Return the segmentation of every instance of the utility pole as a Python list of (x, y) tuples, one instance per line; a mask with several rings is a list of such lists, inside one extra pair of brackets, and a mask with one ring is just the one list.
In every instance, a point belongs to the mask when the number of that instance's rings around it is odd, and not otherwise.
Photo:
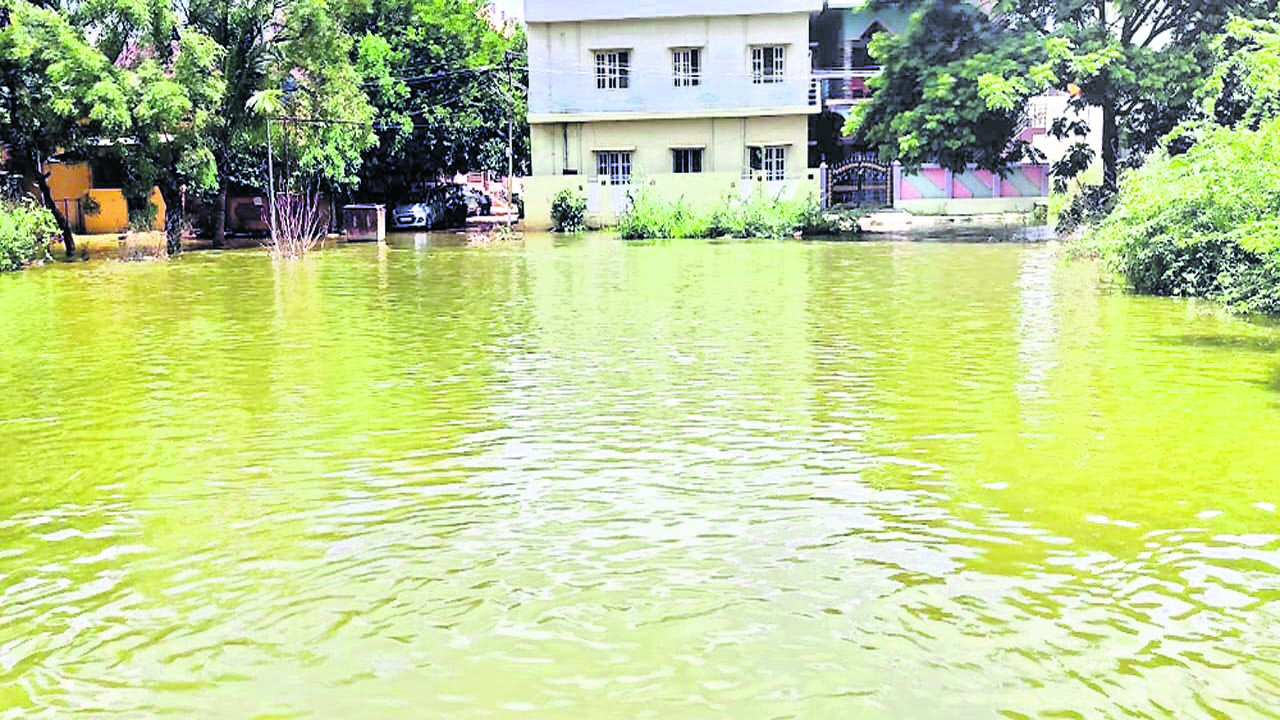
[(508, 225), (514, 225), (518, 214), (514, 200), (513, 189), (514, 159), (514, 116), (516, 111), (514, 85), (512, 77), (511, 56), (511, 51), (506, 51), (505, 56), (505, 64), (507, 79), (507, 91), (509, 95), (508, 131), (507, 136), (508, 141), (507, 156), (507, 172), (506, 187), (508, 198)]
[(268, 115), (267, 120), (268, 160), (268, 179), (269, 191), (268, 206), (270, 215), (269, 224), (273, 244), (277, 239), (275, 200), (273, 149), (271, 131), (271, 126), (272, 118)]

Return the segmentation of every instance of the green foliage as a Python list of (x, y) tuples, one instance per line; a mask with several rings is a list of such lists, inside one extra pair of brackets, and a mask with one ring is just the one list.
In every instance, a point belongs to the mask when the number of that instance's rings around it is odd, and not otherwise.
[[(1197, 0), (1130, 0), (1104, 3), (1080, 0), (1004, 0), (992, 3), (990, 12), (948, 0), (880, 0), (871, 6), (904, 6), (912, 12), (906, 31), (899, 36), (883, 33), (872, 43), (871, 52), (884, 66), (883, 74), (869, 82), (874, 91), (871, 100), (852, 114), (845, 131), (878, 148), (883, 160), (900, 162), (910, 170), (933, 161), (958, 172), (971, 162), (992, 171), (1028, 156), (1027, 148), (1016, 141), (1021, 111), (1029, 97), (1050, 89), (1078, 91), (1075, 108), (1091, 106), (1102, 109), (1104, 184), (1113, 184), (1121, 168), (1136, 166), (1171, 130), (1199, 109), (1196, 94), (1203, 81), (1204, 68), (1213, 61), (1213, 37), (1224, 28), (1232, 14), (1255, 15), (1274, 11), (1275, 0), (1230, 0), (1208, 3)], [(1054, 169), (1060, 179), (1075, 177), (1092, 162), (1080, 151)]]
[(563, 189), (553, 197), (550, 212), (555, 229), (560, 232), (579, 232), (586, 229), (586, 200), (567, 189)]
[(1096, 224), (1104, 220), (1115, 208), (1117, 201), (1117, 193), (1110, 187), (1103, 185), (1081, 187), (1078, 192), (1070, 194), (1065, 204), (1057, 213), (1056, 230), (1057, 234), (1065, 237), (1073, 234), (1079, 230)]
[(1114, 269), (1127, 278), (1137, 291), (1150, 294), (1214, 298), (1242, 311), (1276, 313), (1280, 307), (1280, 120), (1272, 120), (1255, 129), (1208, 128), (1199, 142), (1179, 157), (1162, 154), (1125, 178), (1117, 210), (1097, 228), (1088, 241)]
[(516, 172), (527, 172), (529, 155), (526, 96), (521, 88), (527, 87), (526, 37), (522, 27), (495, 28), (488, 20), (488, 0), (363, 0), (346, 21), (347, 30), (360, 39), (350, 58), (366, 87), (379, 125), (377, 144), (365, 154), (365, 189), (390, 194), (415, 182), (465, 171), (486, 169), (506, 174), (508, 121), (513, 111)]
[[(0, 143), (6, 150), (10, 168), (43, 184), (42, 163), (60, 151), (81, 151), (94, 145), (98, 139), (117, 137), (129, 129), (128, 103), (115, 68), (62, 13), (20, 0), (4, 0), (0, 10), (8, 20), (0, 26)], [(46, 206), (61, 226), (68, 252), (73, 246), (69, 227), (50, 197), (45, 197)]]
[(89, 193), (85, 193), (79, 200), (81, 212), (86, 216), (95, 216), (99, 214), (101, 210), (101, 204)]
[[(873, 40), (870, 51), (884, 67), (883, 74), (868, 81), (873, 93), (871, 99), (850, 116), (844, 132), (878, 148), (881, 160), (901, 162), (909, 171), (934, 161), (959, 172), (974, 164), (993, 171), (1024, 158), (1028, 146), (1012, 143), (1026, 100), (1040, 88), (1022, 74), (1029, 64), (1036, 64), (1046, 57), (1045, 45), (1032, 33), (1001, 26), (975, 5), (937, 0), (914, 2), (907, 28), (902, 34), (882, 33)], [(1048, 70), (1042, 67), (1036, 73), (1043, 81)]]
[(215, 111), (225, 87), (220, 70), (221, 48), (205, 35), (188, 28), (181, 36), (175, 52), (166, 63), (155, 57), (148, 57), (127, 70), (125, 80), (132, 114), (131, 142), (116, 146), (130, 173), (129, 193), (135, 200), (148, 197), (153, 186), (176, 189), (184, 184), (192, 194), (207, 194), (216, 187), (218, 174), (209, 133), (217, 118)]
[(661, 202), (648, 187), (643, 184), (635, 187), (629, 194), (630, 208), (621, 215), (616, 229), (623, 239), (695, 238), (710, 237), (712, 219), (699, 216), (692, 212), (683, 199), (670, 203)]
[(158, 215), (158, 208), (154, 203), (147, 202), (144, 206), (138, 209), (130, 210), (128, 215), (129, 225), (130, 232), (148, 232), (154, 229), (156, 220)]
[(1236, 18), (1229, 23), (1226, 32), (1215, 44), (1219, 62), (1213, 75), (1203, 90), (1205, 115), (1220, 124), (1233, 127), (1241, 125), (1255, 130), (1268, 119), (1280, 116), (1280, 23), (1273, 21), (1259, 21)]
[(377, 139), (372, 128), (375, 110), (362, 86), (364, 80), (350, 61), (356, 46), (344, 25), (344, 6), (335, 0), (291, 0), (288, 6), (283, 37), (276, 45), (266, 82), (268, 87), (283, 88), (283, 109), (289, 116), (309, 121), (286, 124), (281, 135), (282, 152), (290, 164), (282, 170), (286, 174), (307, 179), (317, 178), (330, 187), (350, 189), (357, 185), (364, 152), (375, 145)]
[(46, 257), (48, 242), (59, 235), (59, 228), (52, 214), (29, 199), (17, 200), (0, 200), (0, 272), (17, 270)]
[(823, 210), (813, 197), (789, 200), (769, 197), (758, 191), (745, 201), (727, 197), (708, 214), (699, 214), (692, 211), (682, 199), (674, 202), (664, 202), (656, 198), (647, 187), (641, 186), (631, 193), (631, 206), (619, 219), (617, 230), (623, 239), (689, 239), (726, 237), (741, 238), (788, 238), (796, 235), (823, 236), (849, 235), (858, 232), (857, 220), (862, 214), (857, 210)]

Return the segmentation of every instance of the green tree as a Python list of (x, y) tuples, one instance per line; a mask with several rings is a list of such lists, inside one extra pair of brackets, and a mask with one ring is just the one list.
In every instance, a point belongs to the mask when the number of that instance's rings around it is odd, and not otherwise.
[(339, 7), (324, 0), (292, 0), (267, 68), (266, 87), (279, 94), (279, 106), (290, 120), (283, 121), (282, 140), (286, 163), (281, 170), (286, 179), (314, 182), (329, 190), (344, 191), (357, 186), (364, 152), (377, 142), (373, 130), (374, 109), (370, 103), (360, 75), (349, 61), (355, 44), (343, 27)]
[(368, 152), (365, 167), (366, 189), (387, 193), (421, 179), (431, 179), (460, 171), (486, 169), (506, 172), (508, 129), (513, 112), (514, 162), (517, 172), (527, 171), (528, 160), (526, 36), (520, 27), (495, 28), (487, 17), (488, 3), (483, 0), (366, 0), (348, 20), (349, 31), (360, 37), (352, 61), (363, 77), (377, 114), (378, 144)]
[(249, 100), (266, 85), (270, 61), (283, 37), (273, 26), (278, 4), (272, 0), (191, 0), (187, 15), (189, 24), (209, 37), (221, 48), (221, 73), (225, 81), (224, 91), (217, 104), (217, 119), (210, 132), (214, 157), (219, 170), (212, 229), (214, 245), (221, 246), (224, 242), (228, 191), (232, 186), (264, 188), (265, 146), (263, 119), (249, 109)]
[[(1256, 15), (1274, 11), (1275, 0), (1004, 0), (994, 1), (985, 21), (942, 0), (920, 0), (909, 3), (914, 7), (909, 31), (918, 41), (936, 31), (945, 35), (958, 50), (957, 56), (943, 52), (940, 58), (967, 71), (948, 74), (953, 84), (945, 92), (955, 99), (939, 108), (936, 102), (914, 116), (910, 130), (898, 120), (915, 95), (945, 90), (930, 78), (925, 62), (939, 57), (938, 43), (883, 41), (872, 47), (887, 69), (872, 85), (880, 91), (849, 128), (877, 141), (883, 155), (910, 163), (934, 154), (936, 145), (945, 147), (948, 133), (970, 133), (985, 141), (978, 161), (1012, 142), (1015, 125), (997, 123), (990, 138), (980, 136), (994, 112), (1024, 103), (1027, 98), (1048, 88), (1073, 92), (1075, 106), (1100, 108), (1104, 185), (1114, 189), (1121, 166), (1136, 164), (1170, 131), (1196, 109), (1196, 93), (1203, 81), (1203, 68), (1213, 62), (1212, 40), (1233, 14)], [(988, 68), (965, 63), (966, 58), (992, 63)], [(952, 14), (967, 18), (965, 23), (946, 22)], [(1038, 39), (1040, 48), (1028, 46), (1030, 38)], [(897, 139), (900, 148), (888, 142), (890, 137)]]
[(1219, 61), (1214, 73), (1203, 89), (1205, 115), (1217, 123), (1230, 127), (1244, 126), (1255, 130), (1265, 121), (1280, 116), (1280, 21), (1237, 19), (1230, 21), (1226, 32), (1215, 44)]
[(0, 126), (0, 141), (6, 146), (10, 166), (36, 182), (43, 205), (53, 214), (61, 233), (67, 257), (74, 255), (75, 243), (69, 223), (55, 202), (43, 167), (47, 160), (59, 152), (83, 151), (96, 145), (98, 140), (115, 138), (127, 130), (130, 121), (125, 92), (114, 67), (61, 13), (20, 0), (4, 0), (0, 7)]
[(844, 130), (877, 147), (883, 160), (900, 162), (911, 171), (933, 161), (959, 173), (972, 164), (994, 171), (1020, 159), (1027, 148), (1012, 143), (1026, 99), (1036, 92), (1036, 83), (1026, 76), (1028, 62), (1038, 63), (1037, 73), (1046, 71), (1044, 42), (1032, 31), (1008, 27), (972, 4), (931, 0), (918, 3), (903, 34), (880, 33), (872, 43), (871, 52), (883, 65), (883, 73), (868, 82), (873, 91), (872, 100), (856, 107)]
[(141, 61), (127, 76), (132, 121), (130, 142), (121, 144), (119, 150), (132, 176), (127, 193), (135, 197), (149, 197), (152, 187), (158, 188), (166, 206), (165, 228), (168, 252), (173, 255), (181, 251), (185, 194), (206, 195), (216, 189), (218, 173), (210, 130), (215, 123), (217, 103), (225, 88), (219, 69), (220, 48), (207, 36), (189, 28), (183, 31), (167, 61), (161, 60), (161, 54)]
[[(131, 174), (131, 193), (145, 198), (155, 182), (170, 209), (166, 226), (171, 251), (180, 250), (182, 195), (216, 195), (213, 230), (216, 245), (224, 239), (227, 190), (233, 185), (266, 189), (266, 122), (280, 123), (279, 114), (294, 118), (282, 140), (290, 144), (288, 172), (315, 177), (331, 188), (353, 187), (363, 151), (375, 141), (371, 131), (372, 113), (358, 75), (348, 63), (353, 41), (343, 33), (344, 4), (322, 0), (196, 0), (186, 7), (167, 0), (94, 0), (79, 12), (80, 21), (93, 28), (106, 55), (131, 70), (135, 133), (140, 141), (118, 148)], [(289, 87), (273, 120), (249, 108), (252, 97)]]

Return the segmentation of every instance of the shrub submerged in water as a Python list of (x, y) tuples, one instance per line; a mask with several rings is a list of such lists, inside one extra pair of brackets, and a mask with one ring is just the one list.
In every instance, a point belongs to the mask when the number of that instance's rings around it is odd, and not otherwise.
[(645, 187), (641, 186), (632, 192), (630, 208), (620, 217), (617, 229), (623, 239), (692, 239), (726, 237), (741, 238), (786, 238), (798, 234), (824, 236), (847, 235), (859, 232), (857, 221), (862, 212), (855, 210), (823, 210), (813, 197), (791, 200), (767, 197), (759, 192), (742, 202), (728, 197), (708, 215), (700, 215), (694, 212), (681, 200), (672, 203), (659, 200)]
[(48, 242), (60, 234), (55, 220), (50, 212), (29, 199), (15, 200), (0, 200), (0, 271), (14, 271), (46, 257)]
[(1137, 292), (1159, 295), (1204, 297), (1218, 300), (1239, 311), (1280, 314), (1280, 119), (1254, 130), (1211, 128), (1188, 152), (1177, 157), (1161, 156), (1125, 177), (1116, 211), (1096, 228), (1087, 242), (1112, 268), (1127, 278)]
[(576, 195), (568, 189), (563, 189), (553, 197), (550, 214), (555, 229), (560, 232), (579, 232), (586, 229), (586, 202), (584, 198)]

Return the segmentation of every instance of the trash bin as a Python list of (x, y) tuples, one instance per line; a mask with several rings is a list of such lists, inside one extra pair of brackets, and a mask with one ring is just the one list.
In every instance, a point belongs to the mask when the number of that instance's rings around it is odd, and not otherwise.
[(385, 205), (362, 204), (360, 205), (348, 205), (343, 207), (344, 231), (347, 241), (370, 241), (381, 242), (385, 241), (386, 234)]

